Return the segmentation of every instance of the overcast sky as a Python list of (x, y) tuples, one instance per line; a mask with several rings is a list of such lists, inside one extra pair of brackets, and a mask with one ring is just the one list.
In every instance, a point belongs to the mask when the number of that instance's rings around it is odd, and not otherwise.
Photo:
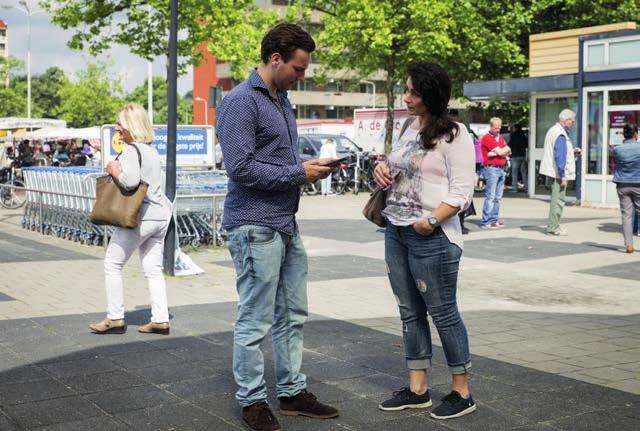
[[(67, 43), (73, 33), (72, 31), (65, 31), (51, 23), (49, 14), (42, 12), (31, 16), (31, 62), (32, 76), (42, 73), (49, 67), (57, 66), (64, 70), (70, 78), (74, 79), (76, 72), (85, 69), (88, 63), (103, 61), (109, 63), (109, 73), (111, 77), (116, 78), (122, 74), (122, 84), (127, 92), (143, 83), (147, 76), (147, 62), (130, 53), (127, 47), (117, 46), (96, 58), (85, 52), (78, 52), (67, 47)], [(17, 10), (1, 8), (0, 17), (7, 23), (9, 40), (8, 46), (10, 55), (24, 61), (26, 75), (27, 45), (27, 15)], [(180, 95), (192, 90), (193, 84), (192, 71), (178, 79), (178, 90)], [(154, 61), (153, 68), (154, 76), (166, 77), (166, 59), (159, 58)], [(15, 5), (19, 7), (18, 0), (0, 0), (0, 5)], [(28, 3), (32, 10), (38, 10), (37, 1), (29, 0)]]

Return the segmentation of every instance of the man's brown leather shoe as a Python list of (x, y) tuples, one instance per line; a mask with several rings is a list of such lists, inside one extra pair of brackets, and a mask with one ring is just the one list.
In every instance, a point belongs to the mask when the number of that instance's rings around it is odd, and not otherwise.
[(126, 325), (124, 319), (112, 320), (107, 318), (101, 321), (88, 325), (93, 332), (93, 333), (100, 334), (124, 334), (126, 331)]
[(266, 402), (262, 401), (263, 402), (258, 402), (242, 409), (242, 418), (245, 423), (251, 430), (258, 431), (275, 431), (281, 429), (279, 424), (275, 416)]
[(280, 414), (288, 416), (304, 416), (314, 418), (325, 419), (338, 417), (339, 413), (337, 409), (331, 406), (320, 403), (313, 394), (304, 390), (293, 397), (285, 397), (279, 398), (280, 404)]
[(163, 323), (159, 323), (149, 322), (149, 323), (138, 328), (139, 333), (156, 333), (164, 335), (169, 335), (170, 329), (169, 323), (165, 322)]
[(633, 245), (627, 245), (626, 248), (626, 253), (633, 253), (635, 251)]

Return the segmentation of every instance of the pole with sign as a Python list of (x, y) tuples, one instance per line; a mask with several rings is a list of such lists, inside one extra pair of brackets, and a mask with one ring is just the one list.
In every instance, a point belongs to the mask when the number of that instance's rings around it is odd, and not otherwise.
[[(167, 137), (166, 178), (165, 187), (165, 193), (171, 201), (175, 201), (176, 191), (176, 144), (177, 122), (177, 29), (178, 7), (178, 0), (171, 0), (170, 5), (169, 60), (167, 82), (168, 80), (167, 90), (168, 112)], [(173, 216), (172, 218), (165, 239), (163, 264), (165, 273), (172, 276), (176, 273), (174, 267), (175, 261), (176, 233), (176, 228)]]

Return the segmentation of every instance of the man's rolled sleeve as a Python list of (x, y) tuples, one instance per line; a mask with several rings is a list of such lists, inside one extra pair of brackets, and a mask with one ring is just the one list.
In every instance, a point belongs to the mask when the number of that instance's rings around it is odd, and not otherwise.
[(229, 176), (234, 181), (246, 187), (264, 190), (287, 190), (292, 186), (304, 184), (305, 179), (304, 168), (302, 164), (288, 165), (280, 165), (257, 160), (255, 155), (256, 143), (256, 131), (258, 115), (257, 107), (253, 99), (248, 96), (237, 96), (221, 106), (220, 114), (218, 118), (218, 136)]

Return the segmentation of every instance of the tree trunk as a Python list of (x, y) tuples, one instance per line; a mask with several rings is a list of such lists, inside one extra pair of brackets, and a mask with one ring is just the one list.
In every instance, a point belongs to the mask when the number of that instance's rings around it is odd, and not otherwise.
[(385, 89), (387, 104), (387, 114), (385, 128), (385, 140), (384, 151), (387, 155), (391, 153), (394, 125), (394, 90), (395, 62), (392, 56), (387, 62), (387, 66), (386, 70), (387, 74), (385, 85)]

